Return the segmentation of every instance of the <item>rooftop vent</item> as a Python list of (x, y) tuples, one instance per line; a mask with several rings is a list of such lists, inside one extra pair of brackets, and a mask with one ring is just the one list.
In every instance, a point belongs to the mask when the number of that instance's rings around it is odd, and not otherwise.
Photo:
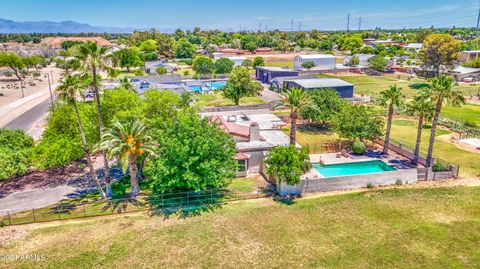
[(232, 115), (230, 116), (227, 117), (227, 122), (236, 122), (236, 115)]

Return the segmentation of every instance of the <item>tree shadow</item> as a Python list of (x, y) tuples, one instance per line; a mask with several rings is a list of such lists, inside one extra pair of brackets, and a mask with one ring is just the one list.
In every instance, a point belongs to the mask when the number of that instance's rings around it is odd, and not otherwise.
[(430, 88), (430, 85), (427, 83), (413, 83), (409, 85), (409, 89), (410, 88), (415, 90), (426, 89)]
[(296, 204), (296, 199), (302, 197), (299, 195), (284, 195), (284, 196), (276, 194), (276, 195), (273, 196), (273, 201), (274, 201), (280, 204), (289, 206), (292, 205)]

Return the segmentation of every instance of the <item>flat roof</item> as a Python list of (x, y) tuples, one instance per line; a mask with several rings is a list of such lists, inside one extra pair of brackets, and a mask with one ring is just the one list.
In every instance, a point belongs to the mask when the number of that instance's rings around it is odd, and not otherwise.
[(470, 50), (468, 51), (461, 51), (464, 53), (480, 53), (480, 50)]
[(327, 58), (335, 58), (335, 56), (330, 54), (308, 54), (306, 55), (296, 55), (299, 57), (303, 59), (310, 59)]
[(290, 72), (294, 71), (295, 72), (299, 72), (291, 68), (274, 67), (270, 66), (257, 66), (256, 68), (265, 70), (270, 71), (275, 71), (280, 72), (278, 71)]
[(339, 87), (342, 86), (352, 86), (354, 85), (343, 80), (335, 78), (311, 78), (309, 79), (302, 79), (284, 80), (286, 81), (290, 81), (295, 83), (306, 89), (319, 88)]

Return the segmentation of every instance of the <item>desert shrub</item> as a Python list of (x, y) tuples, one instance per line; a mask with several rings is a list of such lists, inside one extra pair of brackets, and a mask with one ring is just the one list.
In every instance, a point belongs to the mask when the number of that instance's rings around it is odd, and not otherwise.
[(144, 71), (142, 69), (138, 69), (134, 71), (134, 74), (137, 76), (143, 76), (144, 75)]
[(374, 188), (374, 184), (372, 183), (367, 183), (366, 187), (370, 189), (373, 188)]
[(396, 186), (397, 185), (402, 185), (403, 184), (402, 180), (398, 179), (395, 181)]
[(167, 69), (165, 67), (161, 66), (157, 68), (156, 69), (156, 73), (159, 75), (163, 75), (167, 74)]
[(356, 154), (361, 154), (365, 153), (366, 149), (366, 147), (364, 143), (360, 141), (355, 141), (352, 146), (352, 151)]

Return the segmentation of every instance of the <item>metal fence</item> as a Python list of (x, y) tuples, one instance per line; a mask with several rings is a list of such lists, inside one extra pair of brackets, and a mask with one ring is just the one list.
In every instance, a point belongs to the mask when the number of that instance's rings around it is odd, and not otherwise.
[(253, 199), (270, 196), (272, 193), (268, 187), (245, 186), (236, 186), (236, 187), (212, 189), (196, 192), (178, 192), (150, 195), (152, 196), (139, 196), (130, 198), (116, 199), (106, 199), (75, 203), (61, 202), (52, 206), (40, 208), (33, 208), (16, 212), (6, 211), (0, 212), (0, 226), (23, 224), (48, 221), (72, 219), (116, 214), (143, 211), (148, 211), (152, 214), (167, 215), (175, 213), (184, 214), (193, 214), (204, 211), (208, 211), (225, 203), (237, 200)]

